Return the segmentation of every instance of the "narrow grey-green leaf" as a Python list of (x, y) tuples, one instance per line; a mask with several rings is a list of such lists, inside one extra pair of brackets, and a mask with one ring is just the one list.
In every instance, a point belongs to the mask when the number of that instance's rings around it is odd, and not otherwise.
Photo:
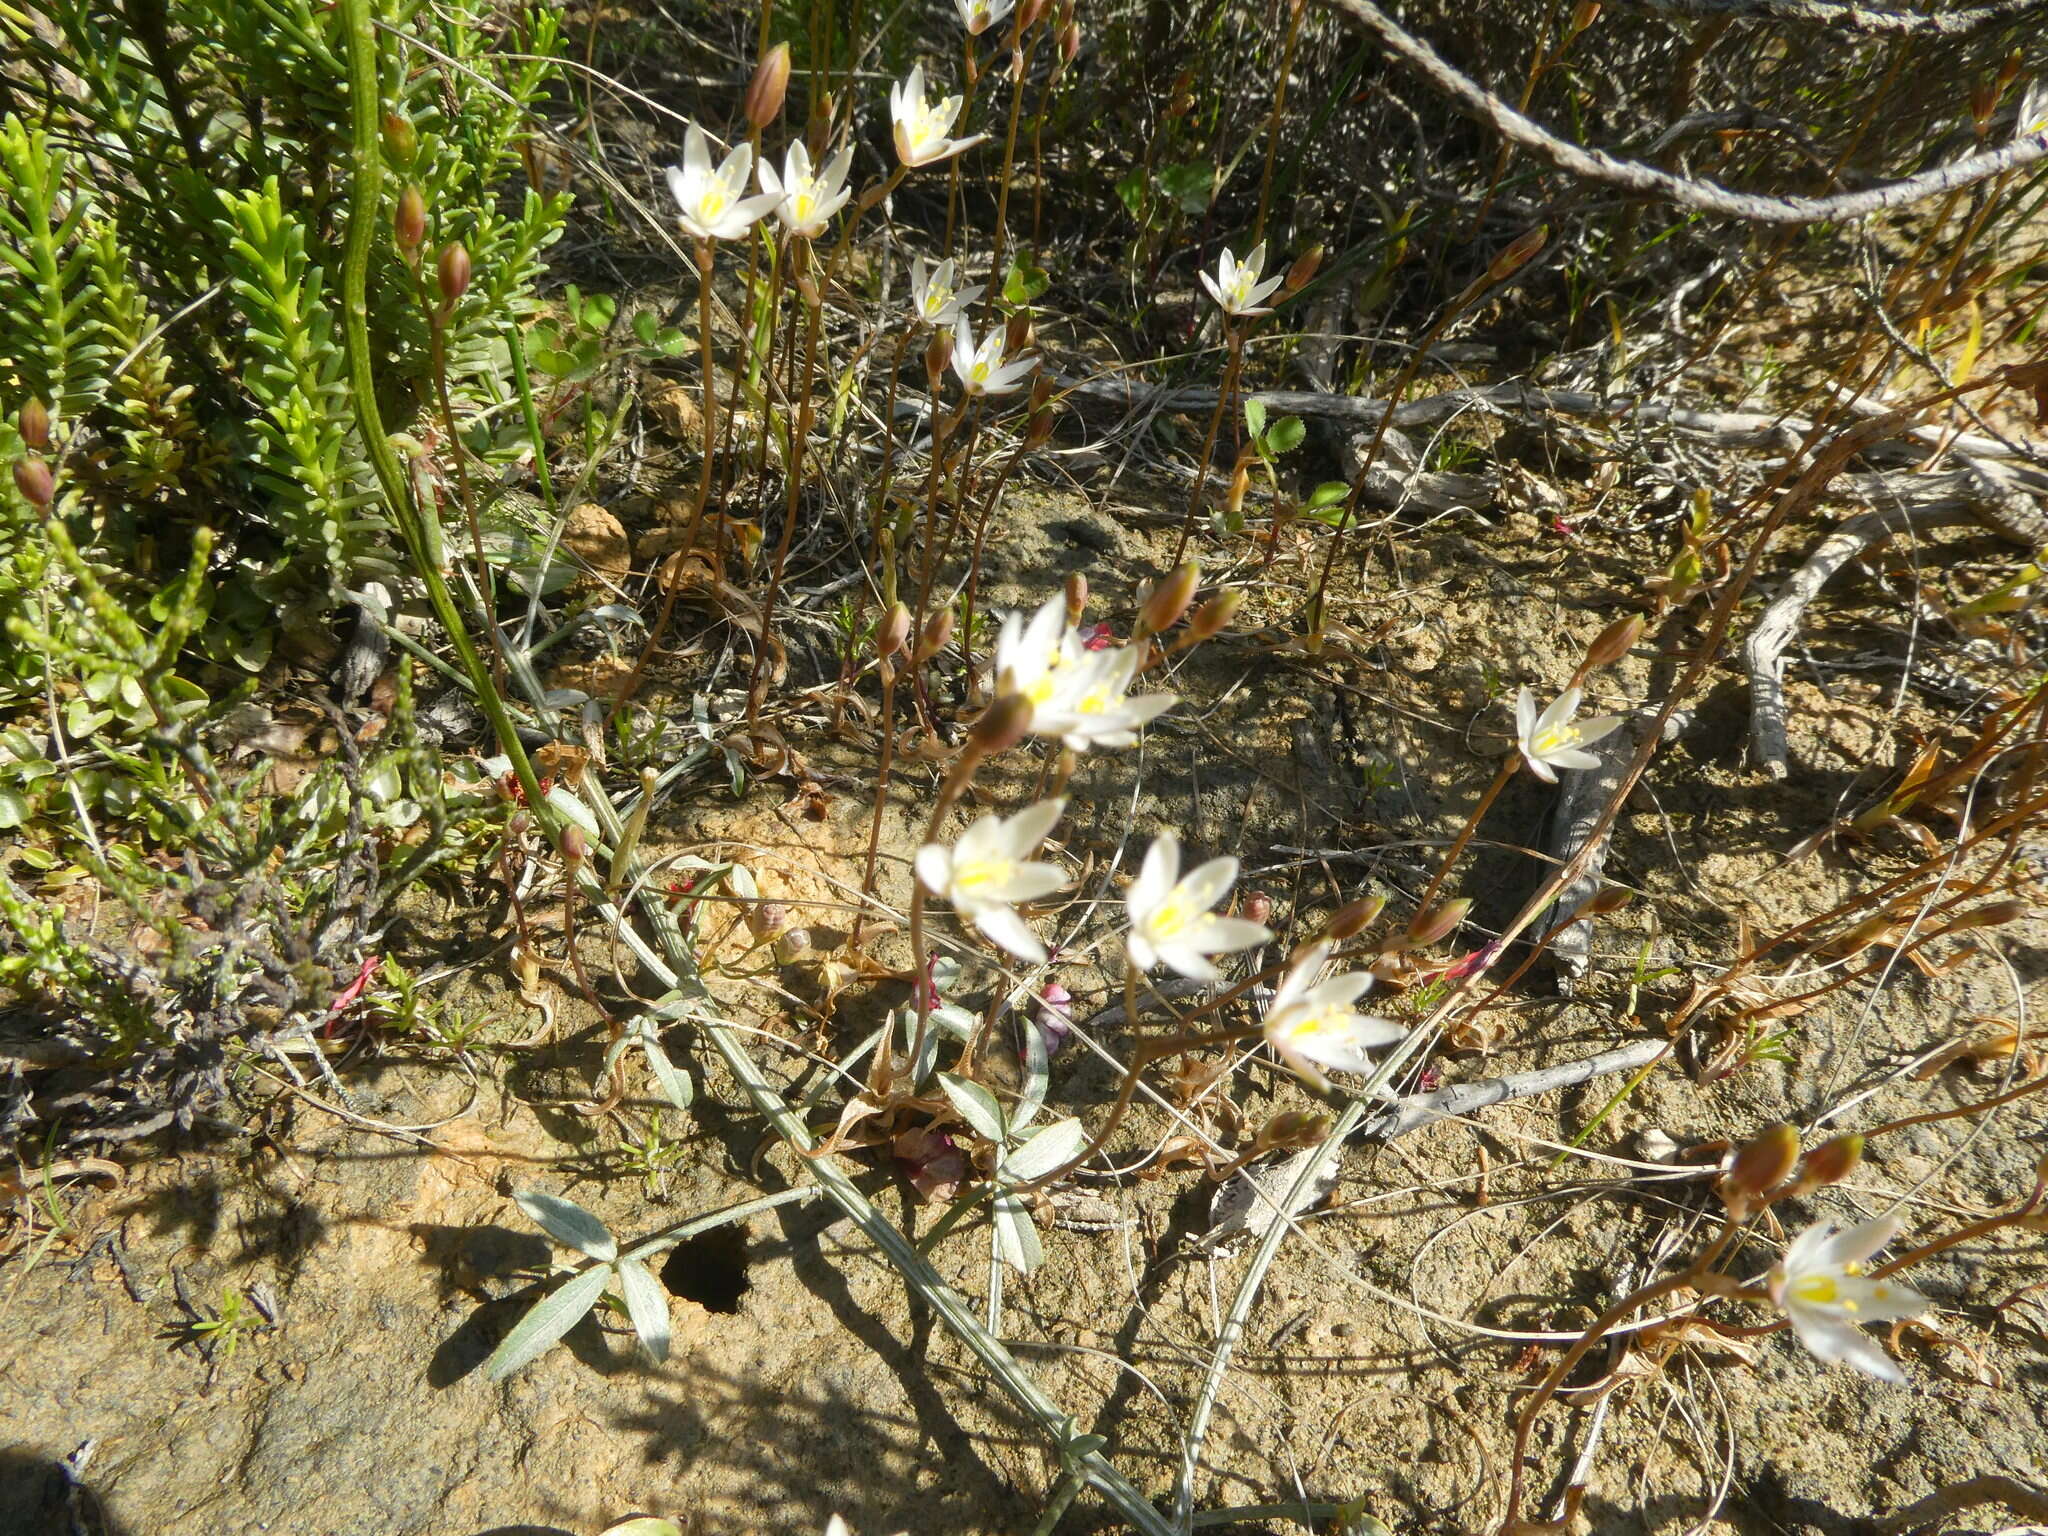
[(1000, 1145), (1005, 1138), (1005, 1127), (1002, 1112), (994, 1097), (982, 1086), (952, 1074), (941, 1074), (939, 1080), (954, 1108), (973, 1130), (987, 1139)]
[(523, 1191), (513, 1197), (524, 1212), (558, 1242), (578, 1250), (593, 1258), (608, 1262), (618, 1257), (617, 1243), (601, 1220), (581, 1206), (565, 1198), (536, 1191)]
[(640, 1260), (622, 1256), (616, 1267), (630, 1320), (652, 1359), (658, 1363), (666, 1360), (670, 1349), (671, 1323), (667, 1294)]
[(501, 1380), (525, 1366), (565, 1335), (598, 1302), (614, 1272), (609, 1264), (599, 1264), (579, 1273), (532, 1307), (486, 1361), (485, 1371), (490, 1380)]
[(678, 1110), (689, 1110), (694, 1098), (694, 1086), (692, 1078), (674, 1066), (659, 1043), (650, 1034), (642, 1040), (649, 1063), (665, 1094)]

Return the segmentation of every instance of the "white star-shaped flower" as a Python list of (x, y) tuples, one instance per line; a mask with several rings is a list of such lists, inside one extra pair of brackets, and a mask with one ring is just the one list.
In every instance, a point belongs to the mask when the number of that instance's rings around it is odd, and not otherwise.
[(927, 102), (922, 64), (914, 66), (906, 80), (891, 85), (890, 107), (895, 145), (900, 161), (908, 169), (945, 159), (985, 140), (986, 133), (956, 140), (948, 136), (962, 109), (963, 99), (959, 94), (945, 97), (935, 103)]
[(986, 285), (975, 284), (955, 290), (955, 261), (950, 257), (928, 270), (921, 255), (913, 258), (911, 299), (914, 320), (936, 327), (950, 326), (966, 307), (978, 301)]
[(1178, 836), (1169, 829), (1160, 833), (1146, 854), (1139, 873), (1125, 896), (1130, 928), (1127, 944), (1132, 960), (1145, 972), (1161, 964), (1190, 979), (1212, 983), (1223, 978), (1209, 957), (1251, 948), (1274, 937), (1262, 924), (1216, 914), (1212, 910), (1234, 883), (1240, 865), (1236, 858), (1225, 856), (1213, 859), (1180, 877), (1181, 854)]
[(974, 340), (969, 319), (963, 311), (954, 320), (954, 344), (951, 362), (964, 393), (969, 396), (1004, 394), (1013, 391), (1038, 365), (1038, 357), (1028, 355), (1005, 362), (1006, 337), (1002, 328), (994, 326), (977, 346)]
[(1141, 661), (1137, 647), (1127, 645), (1064, 660), (1045, 680), (1051, 683), (1050, 695), (1042, 704), (1035, 700), (1031, 728), (1035, 735), (1059, 738), (1064, 745), (1078, 752), (1094, 746), (1117, 748), (1132, 745), (1138, 730), (1177, 701), (1175, 694), (1128, 695)]
[(785, 155), (784, 168), (780, 177), (767, 159), (761, 160), (758, 175), (764, 193), (777, 199), (774, 212), (789, 232), (813, 240), (822, 235), (833, 216), (845, 205), (851, 195), (845, 184), (853, 159), (853, 146), (845, 146), (814, 174), (808, 150), (800, 140), (791, 143)]
[(1015, 0), (954, 0), (956, 10), (963, 25), (971, 36), (979, 36), (1007, 16), (1013, 8)]
[(1207, 272), (1200, 273), (1200, 279), (1213, 299), (1229, 316), (1242, 317), (1270, 313), (1270, 308), (1260, 306), (1283, 282), (1284, 274), (1260, 283), (1260, 273), (1266, 254), (1266, 245), (1262, 241), (1240, 265), (1227, 247), (1221, 252), (1217, 274), (1213, 279)]
[(1598, 757), (1582, 749), (1611, 734), (1623, 722), (1621, 715), (1602, 715), (1575, 722), (1572, 718), (1582, 698), (1582, 689), (1572, 686), (1539, 715), (1533, 694), (1525, 685), (1518, 693), (1516, 704), (1518, 746), (1531, 771), (1547, 782), (1556, 783), (1556, 768), (1588, 769), (1600, 766)]
[(701, 240), (727, 240), (737, 238), (774, 207), (778, 199), (771, 195), (746, 196), (745, 190), (753, 165), (753, 151), (745, 141), (735, 145), (715, 171), (712, 166), (706, 134), (694, 122), (687, 128), (682, 166), (667, 169), (667, 179), (686, 231)]
[(1015, 909), (1017, 904), (1040, 899), (1068, 884), (1066, 875), (1056, 865), (1031, 859), (1063, 812), (1064, 799), (1036, 803), (1006, 819), (990, 813), (967, 827), (951, 847), (934, 842), (919, 848), (914, 860), (917, 876), (929, 892), (945, 897), (962, 916), (999, 947), (1021, 960), (1037, 964), (1047, 959), (1047, 948)]
[(1818, 1358), (1828, 1363), (1845, 1362), (1879, 1379), (1902, 1385), (1906, 1377), (1895, 1362), (1859, 1326), (1913, 1317), (1930, 1307), (1928, 1298), (1894, 1278), (1872, 1279), (1865, 1273), (1865, 1261), (1892, 1240), (1898, 1230), (1897, 1218), (1887, 1215), (1837, 1232), (1833, 1223), (1819, 1223), (1800, 1234), (1765, 1279), (1770, 1300), (1784, 1312), (1801, 1343)]
[(1389, 1020), (1359, 1013), (1351, 1006), (1374, 982), (1366, 972), (1344, 972), (1317, 983), (1315, 977), (1329, 957), (1330, 945), (1321, 942), (1304, 954), (1277, 990), (1263, 1021), (1263, 1036), (1287, 1066), (1319, 1092), (1329, 1088), (1322, 1069), (1359, 1073), (1373, 1069), (1368, 1050), (1402, 1039), (1408, 1030)]

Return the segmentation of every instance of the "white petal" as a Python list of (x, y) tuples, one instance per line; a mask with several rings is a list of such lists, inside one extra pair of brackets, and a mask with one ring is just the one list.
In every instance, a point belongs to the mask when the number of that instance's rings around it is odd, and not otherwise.
[(1126, 945), (1129, 956), (1140, 972), (1150, 972), (1159, 962), (1159, 956), (1142, 933), (1134, 929), (1127, 935)]
[(950, 882), (953, 858), (951, 850), (941, 844), (933, 843), (922, 846), (915, 855), (914, 864), (919, 879), (930, 893), (941, 895), (945, 893)]
[(1577, 739), (1582, 744), (1590, 745), (1603, 739), (1617, 729), (1624, 721), (1624, 716), (1617, 714), (1591, 717), (1578, 722), (1576, 729)]
[(1063, 797), (1035, 803), (1010, 818), (1009, 825), (1021, 853), (1028, 853), (1037, 849), (1063, 814), (1067, 802)]
[(1184, 934), (1184, 941), (1210, 954), (1233, 952), (1265, 943), (1274, 937), (1272, 931), (1260, 924), (1237, 918), (1218, 916), (1207, 916), (1190, 923)]
[(1515, 705), (1518, 739), (1526, 745), (1533, 739), (1534, 729), (1538, 714), (1536, 702), (1530, 689), (1524, 685), (1518, 692)]
[(1525, 760), (1531, 772), (1544, 781), (1553, 784), (1558, 782), (1555, 772), (1545, 763), (1541, 760), (1525, 753)]
[(1896, 1237), (1900, 1222), (1895, 1214), (1888, 1214), (1858, 1224), (1826, 1239), (1819, 1249), (1819, 1262), (1835, 1266), (1864, 1262)]
[(1538, 735), (1555, 729), (1569, 722), (1578, 707), (1582, 692), (1580, 688), (1574, 687), (1568, 689), (1549, 705), (1538, 718), (1536, 725)]
[(1327, 979), (1311, 990), (1307, 1000), (1312, 1007), (1318, 1010), (1347, 1007), (1371, 988), (1375, 979), (1368, 972), (1346, 972)]
[(1042, 942), (1013, 908), (1006, 906), (992, 906), (974, 912), (971, 921), (985, 936), (1012, 955), (1029, 963), (1043, 963), (1047, 958), (1047, 952)]
[(1222, 980), (1222, 973), (1201, 951), (1181, 941), (1157, 949), (1157, 958), (1170, 969), (1188, 979), (1205, 982), (1216, 982)]
[(1327, 961), (1332, 946), (1325, 941), (1314, 944), (1305, 952), (1277, 989), (1268, 1009), (1268, 1020), (1281, 1018), (1298, 1002), (1306, 1001), (1313, 993), (1312, 980)]
[(1169, 829), (1158, 834), (1145, 855), (1139, 873), (1127, 893), (1126, 905), (1133, 914), (1149, 914), (1162, 903), (1178, 878), (1180, 851), (1177, 835)]
[(1220, 306), (1226, 309), (1230, 307), (1216, 282), (1205, 270), (1199, 274), (1199, 279), (1213, 300)]
[(708, 178), (711, 173), (711, 162), (707, 138), (701, 127), (693, 122), (686, 129), (683, 166), (685, 171), (699, 178)]
[(1550, 766), (1581, 770), (1598, 768), (1602, 761), (1597, 755), (1572, 747), (1557, 747), (1543, 754), (1543, 761)]
[(1040, 862), (1019, 863), (1007, 877), (987, 890), (988, 904), (1012, 904), (1037, 900), (1068, 885), (1067, 875), (1058, 866)]
[(1178, 886), (1180, 897), (1193, 910), (1206, 910), (1214, 906), (1236, 880), (1240, 867), (1239, 860), (1231, 856), (1219, 856), (1200, 865), (1181, 880)]

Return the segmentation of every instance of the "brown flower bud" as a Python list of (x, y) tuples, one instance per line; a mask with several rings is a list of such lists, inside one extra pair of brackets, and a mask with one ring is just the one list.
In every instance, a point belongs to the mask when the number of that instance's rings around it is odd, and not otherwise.
[(1264, 926), (1272, 915), (1274, 904), (1270, 895), (1262, 891), (1254, 891), (1246, 892), (1240, 914), (1248, 920)]
[(1141, 611), (1140, 626), (1142, 633), (1162, 633), (1178, 621), (1193, 600), (1200, 578), (1200, 567), (1197, 561), (1190, 559), (1185, 561), (1156, 585), (1146, 600)]
[(562, 829), (560, 846), (563, 857), (572, 867), (584, 861), (589, 856), (589, 841), (581, 826), (574, 822), (566, 822)]
[(18, 429), (25, 445), (32, 450), (41, 451), (49, 448), (51, 425), (49, 411), (41, 400), (31, 397), (21, 407), (18, 414)]
[(805, 927), (791, 927), (776, 937), (773, 943), (773, 953), (778, 964), (786, 966), (794, 964), (812, 948), (811, 936)]
[(423, 195), (417, 186), (408, 184), (401, 192), (395, 209), (393, 231), (395, 244), (407, 265), (417, 268), (420, 250), (426, 235), (427, 211)]
[(792, 926), (793, 918), (787, 906), (779, 901), (761, 901), (746, 908), (744, 920), (749, 932), (758, 940), (766, 940), (782, 934)]
[(781, 43), (772, 48), (760, 62), (746, 90), (743, 100), (743, 112), (750, 126), (757, 130), (764, 129), (780, 115), (784, 104), (791, 71), (791, 55), (788, 43)]
[(1081, 43), (1081, 30), (1077, 21), (1070, 20), (1062, 30), (1059, 37), (1059, 47), (1062, 66), (1070, 65), (1079, 54)]
[(920, 665), (942, 652), (953, 636), (955, 621), (952, 609), (942, 609), (929, 617), (919, 638), (913, 657), (913, 664)]
[(1052, 380), (1045, 373), (1041, 372), (1034, 375), (1029, 394), (1028, 408), (1031, 413), (1035, 413), (1045, 408), (1050, 402), (1054, 388)]
[(1567, 41), (1575, 37), (1592, 25), (1602, 11), (1600, 0), (1578, 0), (1571, 20)]
[(1067, 620), (1070, 626), (1078, 624), (1088, 600), (1089, 588), (1086, 575), (1078, 571), (1068, 574), (1065, 585)]
[(1323, 245), (1319, 243), (1300, 254), (1288, 269), (1281, 289), (1284, 294), (1292, 295), (1312, 281), (1320, 267), (1325, 253)]
[(463, 244), (457, 240), (441, 249), (437, 262), (437, 279), (444, 313), (451, 313), (470, 285), (473, 270), (470, 256)]
[(1333, 1128), (1333, 1117), (1326, 1113), (1290, 1110), (1275, 1115), (1265, 1123), (1255, 1135), (1255, 1146), (1262, 1150), (1298, 1150), (1316, 1146), (1327, 1139)]
[(1196, 610), (1189, 622), (1186, 633), (1189, 644), (1204, 642), (1231, 624), (1246, 595), (1242, 589), (1228, 589), (1213, 597)]
[(934, 390), (938, 383), (951, 361), (954, 345), (952, 331), (938, 328), (925, 348), (924, 357), (927, 374)]
[(2025, 902), (2015, 899), (2008, 899), (1983, 905), (1961, 914), (1948, 924), (1951, 931), (1998, 926), (2022, 919), (2031, 911)]
[(1020, 35), (1038, 24), (1046, 15), (1050, 8), (1049, 0), (1023, 0), (1018, 9), (1017, 24)]
[(1024, 446), (1028, 450), (1034, 450), (1042, 446), (1051, 437), (1056, 421), (1056, 413), (1049, 408), (1037, 410), (1031, 415), (1026, 433)]
[(1405, 936), (1408, 947), (1426, 947), (1449, 937), (1464, 921), (1473, 903), (1471, 898), (1461, 898), (1429, 911), (1418, 913), (1409, 925)]
[(1008, 750), (1023, 739), (1029, 729), (1033, 713), (1031, 701), (1020, 693), (1009, 692), (995, 700), (969, 728), (969, 740), (977, 751), (985, 756)]
[(1800, 1141), (1798, 1130), (1789, 1123), (1781, 1122), (1768, 1127), (1736, 1150), (1726, 1178), (1733, 1189), (1748, 1197), (1759, 1198), (1782, 1185), (1791, 1174), (1799, 1159)]
[(1488, 283), (1499, 283), (1512, 276), (1542, 251), (1547, 241), (1548, 227), (1539, 225), (1520, 236), (1493, 259), (1486, 274)]
[(1635, 893), (1622, 886), (1607, 886), (1598, 892), (1587, 905), (1586, 914), (1592, 916), (1608, 915), (1623, 908), (1633, 901)]
[(897, 653), (907, 644), (913, 618), (907, 606), (899, 601), (885, 613), (876, 630), (876, 652), (878, 657), (885, 659)]
[(1609, 624), (1587, 647), (1582, 669), (1587, 672), (1612, 664), (1628, 654), (1643, 635), (1645, 628), (1644, 615), (1634, 614)]
[(21, 495), (38, 508), (47, 507), (54, 499), (54, 480), (49, 465), (39, 456), (30, 453), (15, 460), (12, 469), (14, 482)]
[(1801, 1164), (1795, 1191), (1802, 1192), (1837, 1183), (1849, 1176), (1861, 1162), (1865, 1143), (1862, 1134), (1848, 1133), (1833, 1138), (1808, 1153)]
[(1241, 511), (1243, 502), (1250, 486), (1249, 457), (1240, 458), (1235, 468), (1226, 493), (1225, 502), (1226, 513), (1234, 515)]
[(1386, 898), (1377, 895), (1356, 900), (1339, 909), (1331, 918), (1325, 929), (1325, 938), (1334, 943), (1340, 943), (1356, 936), (1376, 921), (1386, 904)]
[(1029, 349), (1035, 337), (1033, 318), (1029, 311), (1020, 310), (1007, 318), (1004, 351), (1006, 357), (1013, 357)]
[(418, 144), (417, 130), (408, 118), (394, 111), (387, 111), (382, 118), (382, 139), (387, 157), (396, 168), (403, 170), (410, 169), (417, 154)]

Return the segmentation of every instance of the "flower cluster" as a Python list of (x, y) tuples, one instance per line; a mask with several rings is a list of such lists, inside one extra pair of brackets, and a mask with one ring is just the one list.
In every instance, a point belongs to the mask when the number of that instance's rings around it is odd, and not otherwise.
[(999, 632), (995, 656), (996, 673), (1004, 690), (1022, 694), (1033, 706), (1031, 729), (1035, 735), (1056, 739), (1077, 752), (1093, 746), (1120, 748), (1133, 744), (1137, 731), (1175, 702), (1174, 694), (1129, 695), (1142, 659), (1137, 646), (1094, 648), (1068, 623), (1065, 597), (1056, 593), (1027, 620), (1019, 613), (1008, 615)]

